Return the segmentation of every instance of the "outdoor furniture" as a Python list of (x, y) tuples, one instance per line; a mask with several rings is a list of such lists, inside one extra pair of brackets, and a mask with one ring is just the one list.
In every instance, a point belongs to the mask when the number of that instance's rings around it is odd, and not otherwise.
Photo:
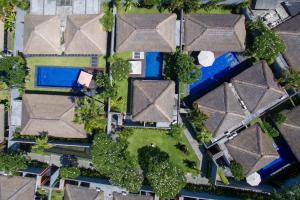
[(208, 67), (212, 65), (213, 65), (214, 61), (215, 61), (215, 57), (213, 52), (209, 51), (201, 51), (197, 57), (198, 59), (199, 64), (200, 64), (204, 67)]
[(78, 83), (79, 84), (86, 87), (89, 87), (91, 83), (93, 76), (93, 75), (84, 71), (81, 71), (77, 81)]
[(142, 62), (140, 61), (129, 61), (131, 65), (131, 69), (132, 69), (130, 74), (134, 74), (138, 75), (142, 74)]
[(261, 181), (261, 177), (260, 174), (259, 174), (256, 172), (252, 174), (247, 177), (246, 178), (247, 183), (252, 186), (258, 186)]

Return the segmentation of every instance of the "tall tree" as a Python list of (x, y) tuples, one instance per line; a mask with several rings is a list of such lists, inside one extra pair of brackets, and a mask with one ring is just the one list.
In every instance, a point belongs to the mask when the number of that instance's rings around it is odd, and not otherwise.
[(283, 75), (279, 80), (279, 83), (285, 87), (287, 89), (291, 89), (293, 88), (297, 90), (298, 91), (300, 91), (300, 72), (292, 69), (293, 68), (289, 68), (289, 70), (286, 70)]
[(131, 71), (131, 66), (128, 60), (124, 59), (116, 54), (110, 58), (111, 65), (112, 77), (115, 81), (121, 81), (128, 78), (128, 76)]

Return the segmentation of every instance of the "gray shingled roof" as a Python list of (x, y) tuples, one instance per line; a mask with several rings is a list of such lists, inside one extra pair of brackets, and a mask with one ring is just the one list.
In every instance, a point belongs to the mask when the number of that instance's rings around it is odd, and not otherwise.
[(113, 200), (153, 200), (153, 197), (152, 196), (148, 196), (135, 194), (130, 194), (124, 195), (120, 193), (114, 192), (113, 195)]
[(1, 144), (4, 140), (5, 128), (5, 108), (4, 104), (0, 104), (0, 142)]
[(244, 130), (237, 136), (234, 139), (230, 140), (225, 144), (230, 154), (234, 160), (242, 165), (244, 170), (245, 175), (248, 176), (257, 171), (279, 157), (279, 155), (274, 146), (272, 141), (266, 133), (264, 133), (259, 125), (254, 125)]
[(199, 99), (194, 102), (200, 109), (203, 112), (208, 116), (208, 118), (205, 123), (208, 129), (213, 133), (213, 137), (216, 139), (222, 136), (226, 131), (234, 126), (239, 124), (244, 119), (245, 115), (243, 110), (237, 99), (235, 98), (234, 94), (228, 84), (229, 83), (225, 83), (220, 86), (212, 91), (203, 96)]
[(238, 94), (244, 102), (248, 110), (253, 113), (269, 105), (276, 100), (280, 99), (285, 93), (283, 89), (275, 82), (273, 73), (268, 65), (264, 60), (255, 64), (241, 73), (234, 77), (231, 81), (235, 88)]
[(300, 147), (299, 143), (300, 139), (300, 106), (298, 106), (290, 111), (286, 114), (287, 118), (287, 122), (283, 124), (280, 128), (280, 131), (282, 135), (290, 147), (293, 153), (298, 160), (299, 162), (300, 160)]
[(220, 14), (194, 14), (192, 15), (187, 15), (185, 18), (185, 30), (184, 35), (185, 39), (185, 50), (190, 51), (196, 51), (205, 50), (217, 52), (231, 51), (238, 52), (245, 50), (245, 40), (246, 36), (245, 23), (245, 17), (242, 15), (236, 15), (230, 14), (226, 15)]
[(298, 14), (298, 15), (286, 21), (278, 26), (274, 29), (281, 37), (284, 41), (287, 47), (287, 49), (285, 53), (284, 52), (284, 57), (290, 66), (297, 70), (298, 71), (300, 71), (300, 64), (299, 66), (300, 60), (300, 27), (299, 23), (300, 19), (300, 14)]
[(61, 49), (60, 45), (61, 41), (61, 32), (60, 28), (61, 24), (59, 16), (44, 16), (30, 15), (26, 15), (24, 23), (24, 51), (23, 49), (24, 54), (61, 54)]
[(36, 180), (32, 178), (14, 176), (10, 177), (4, 176), (0, 176), (0, 199), (3, 200), (12, 200), (10, 199), (19, 200), (33, 200), (34, 198), (35, 190)]
[(65, 36), (65, 40), (66, 44), (65, 51), (66, 54), (102, 54), (102, 55), (106, 54), (107, 40), (107, 32), (104, 31), (102, 25), (99, 21), (103, 15), (72, 15), (67, 17), (67, 22), (66, 29), (64, 34)]
[(132, 103), (132, 116), (134, 121), (157, 122), (172, 122), (173, 111), (175, 106), (175, 85), (173, 81), (163, 80), (133, 80)]
[(87, 136), (82, 125), (75, 124), (73, 120), (75, 112), (75, 105), (74, 99), (70, 96), (53, 95), (31, 94), (24, 94), (22, 102), (22, 122), (21, 129), (22, 127), (21, 135), (39, 135), (42, 133), (48, 133), (48, 135), (53, 137), (74, 138), (86, 138)]
[(275, 9), (280, 3), (281, 2), (283, 1), (281, 0), (256, 0), (255, 3), (255, 9), (264, 9), (268, 10), (271, 9)]
[(68, 184), (67, 183), (65, 190), (64, 200), (104, 200), (104, 196), (103, 192), (99, 192), (94, 189), (84, 188), (86, 187), (80, 187)]
[(174, 14), (126, 14), (122, 15), (118, 15), (116, 22), (116, 51), (141, 51), (143, 52), (148, 51), (171, 52), (176, 51), (176, 15)]

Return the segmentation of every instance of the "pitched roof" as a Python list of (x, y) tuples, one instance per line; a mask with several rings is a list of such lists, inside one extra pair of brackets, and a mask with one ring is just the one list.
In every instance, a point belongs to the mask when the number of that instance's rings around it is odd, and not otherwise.
[(221, 14), (195, 14), (191, 15), (187, 15), (185, 18), (185, 49), (188, 51), (193, 51), (206, 50), (218, 52), (231, 51), (237, 52), (245, 50), (245, 40), (246, 36), (245, 23), (245, 17), (242, 15), (237, 15), (229, 14), (225, 15)]
[(4, 24), (0, 19), (0, 51), (1, 53), (4, 49)]
[(134, 194), (130, 194), (124, 195), (120, 193), (114, 192), (113, 195), (113, 200), (152, 200), (155, 199), (151, 196), (149, 196)]
[(50, 16), (30, 15), (26, 15), (24, 23), (24, 51), (23, 49), (24, 54), (61, 54), (61, 50), (60, 46), (61, 40), (61, 22), (59, 16)]
[(268, 10), (271, 9), (275, 9), (280, 3), (281, 2), (283, 1), (281, 0), (256, 0), (255, 3), (255, 9), (264, 9)]
[(252, 113), (257, 111), (263, 108), (276, 100), (281, 98), (285, 93), (283, 89), (275, 82), (273, 73), (270, 68), (264, 60), (255, 64), (241, 73), (234, 77), (231, 81), (238, 94), (245, 103), (248, 110)]
[(104, 31), (102, 25), (99, 21), (103, 15), (71, 15), (67, 17), (67, 22), (66, 29), (64, 34), (66, 43), (65, 52), (67, 54), (106, 54), (107, 40), (107, 32)]
[(287, 118), (287, 121), (280, 127), (280, 131), (286, 142), (287, 142), (298, 161), (300, 161), (300, 148), (299, 144), (300, 138), (300, 106), (297, 107), (291, 110), (286, 114)]
[(96, 190), (83, 187), (74, 186), (74, 185), (67, 184), (65, 188), (65, 193), (64, 200), (84, 200), (104, 200), (104, 196), (103, 192), (96, 191)]
[(0, 199), (3, 200), (8, 200), (12, 199), (17, 200), (33, 200), (34, 198), (36, 181), (32, 178), (14, 176), (10, 177), (4, 176), (0, 176)]
[(268, 135), (264, 133), (259, 125), (254, 125), (244, 130), (237, 136), (234, 139), (230, 140), (225, 144), (230, 154), (234, 160), (242, 165), (244, 170), (245, 175), (247, 176), (257, 171), (279, 157), (279, 155), (274, 146), (272, 140), (268, 136)]
[(116, 51), (141, 51), (143, 52), (148, 51), (171, 52), (176, 50), (176, 14), (126, 14), (122, 15), (117, 15), (116, 26)]
[(172, 120), (173, 112), (175, 104), (175, 85), (173, 81), (163, 80), (133, 80), (133, 86), (132, 97), (133, 95), (132, 104), (132, 113), (134, 121), (157, 122), (171, 122)]
[(287, 61), (289, 65), (298, 71), (300, 71), (300, 64), (299, 66), (300, 60), (300, 56), (299, 58), (300, 52), (300, 28), (299, 24), (300, 18), (300, 14), (298, 14), (298, 15), (286, 21), (278, 26), (274, 29), (281, 37), (284, 41), (287, 47), (285, 54), (284, 52), (284, 57)]
[(245, 114), (242, 108), (234, 94), (228, 83), (221, 84), (222, 85), (210, 92), (195, 101), (196, 105), (209, 117), (205, 122), (205, 124), (209, 130), (213, 133), (214, 138), (216, 139), (220, 137), (229, 129), (240, 123), (244, 118)]
[(22, 127), (21, 135), (39, 135), (43, 133), (48, 133), (48, 135), (53, 137), (74, 138), (87, 138), (86, 133), (84, 130), (83, 125), (74, 124), (73, 120), (75, 112), (75, 103), (71, 96), (50, 95), (34, 94), (24, 94), (22, 102), (22, 118), (21, 129)]

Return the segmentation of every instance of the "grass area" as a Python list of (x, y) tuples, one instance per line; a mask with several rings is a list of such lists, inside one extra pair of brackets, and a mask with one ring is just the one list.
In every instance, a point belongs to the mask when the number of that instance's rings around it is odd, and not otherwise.
[(118, 96), (122, 98), (122, 101), (120, 102), (116, 105), (119, 111), (120, 110), (121, 112), (125, 112), (127, 111), (127, 107), (128, 91), (128, 79), (125, 79), (125, 80), (118, 82), (116, 82), (116, 84), (118, 88)]
[(54, 200), (63, 200), (64, 198), (64, 192), (63, 191), (59, 191), (53, 190), (51, 194), (51, 199)]
[(101, 68), (105, 68), (106, 66), (106, 60), (105, 56), (100, 56), (98, 62), (98, 67)]
[(130, 51), (125, 51), (127, 52), (117, 52), (116, 54), (120, 57), (127, 60), (132, 59), (132, 53), (134, 52)]
[[(137, 159), (138, 159), (138, 149), (139, 149), (145, 146), (153, 144), (159, 147), (163, 151), (167, 152), (170, 156), (170, 160), (179, 167), (186, 173), (191, 173), (196, 176), (199, 172), (199, 169), (194, 169), (188, 168), (184, 162), (184, 160), (188, 160), (195, 161), (197, 167), (201, 164), (197, 157), (187, 139), (184, 134), (178, 138), (174, 138), (166, 134), (168, 132), (164, 130), (152, 129), (134, 129), (133, 134), (128, 139), (129, 144), (128, 149), (129, 153)], [(179, 142), (186, 145), (189, 152), (189, 154), (185, 154), (174, 146)]]
[(53, 88), (49, 88), (35, 87), (35, 67), (39, 65), (59, 66), (70, 67), (83, 67), (90, 66), (90, 57), (29, 57), (31, 58), (27, 58), (27, 65), (29, 69), (29, 74), (28, 79), (25, 85), (26, 90), (46, 91), (50, 91), (67, 92), (71, 90), (69, 89)]
[(120, 8), (118, 12), (121, 14), (127, 13), (130, 14), (152, 14), (165, 13), (169, 13), (169, 11), (168, 10), (164, 10), (160, 11), (159, 9), (155, 8), (149, 8), (132, 7), (126, 11), (125, 12), (125, 7), (123, 6), (124, 7)]
[(199, 9), (195, 12), (193, 13), (198, 14), (231, 14), (231, 9), (226, 9), (220, 6), (220, 7), (213, 8), (209, 9), (205, 9), (201, 8)]

